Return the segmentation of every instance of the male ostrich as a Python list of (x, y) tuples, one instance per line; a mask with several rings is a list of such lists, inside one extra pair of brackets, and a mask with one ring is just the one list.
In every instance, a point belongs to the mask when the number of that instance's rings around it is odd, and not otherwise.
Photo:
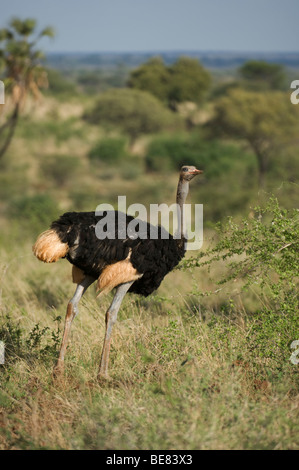
[[(169, 233), (165, 239), (165, 230), (158, 226), (156, 239), (150, 239), (150, 228), (154, 228), (148, 223), (139, 221), (145, 229), (147, 237), (134, 238), (127, 236), (118, 239), (118, 225), (115, 226), (115, 239), (106, 238), (102, 239), (97, 238), (95, 228), (104, 215), (99, 216), (92, 212), (68, 212), (52, 223), (50, 229), (40, 235), (33, 247), (33, 251), (36, 257), (42, 261), (49, 263), (54, 262), (61, 258), (66, 258), (72, 265), (73, 282), (77, 284), (75, 294), (68, 303), (63, 336), (59, 357), (53, 372), (57, 373), (63, 370), (66, 348), (72, 322), (78, 312), (78, 303), (88, 287), (97, 280), (97, 286), (101, 293), (117, 288), (113, 300), (106, 313), (106, 329), (98, 377), (108, 377), (108, 361), (112, 331), (122, 300), (128, 291), (147, 296), (157, 289), (166, 274), (176, 266), (185, 254), (185, 240), (183, 230), (183, 213), (184, 205), (189, 189), (189, 181), (202, 172), (193, 166), (183, 166), (180, 170), (176, 201), (180, 208), (180, 234), (179, 238), (173, 238)], [(116, 218), (125, 229), (134, 218), (122, 213), (115, 213)]]

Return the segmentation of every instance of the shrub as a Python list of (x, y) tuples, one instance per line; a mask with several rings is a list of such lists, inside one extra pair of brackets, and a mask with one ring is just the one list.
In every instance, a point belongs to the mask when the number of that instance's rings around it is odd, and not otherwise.
[(0, 328), (0, 338), (5, 344), (5, 367), (9, 367), (12, 363), (21, 358), (25, 359), (28, 363), (33, 360), (41, 360), (42, 359), (46, 362), (55, 358), (59, 349), (61, 332), (60, 329), (60, 324), (61, 318), (57, 316), (54, 320), (56, 323), (56, 328), (52, 330), (48, 327), (41, 328), (39, 323), (35, 324), (31, 331), (26, 333), (21, 327), (20, 322), (16, 322), (12, 320), (10, 315), (9, 314), (1, 317)]
[(299, 308), (298, 297), (298, 266), (299, 220), (297, 210), (286, 210), (281, 208), (275, 198), (271, 198), (265, 208), (259, 207), (255, 208), (256, 217), (251, 217), (243, 220), (242, 224), (237, 224), (230, 218), (224, 225), (218, 225), (217, 229), (219, 240), (214, 247), (188, 260), (182, 261), (181, 268), (207, 265), (210, 267), (219, 261), (226, 262), (227, 270), (221, 269), (223, 275), (217, 284), (230, 286), (230, 282), (241, 281), (243, 291), (254, 288), (260, 300), (260, 306), (250, 315), (254, 317), (250, 335), (246, 338), (249, 351), (256, 357), (271, 358), (279, 362), (288, 360), (290, 353), (289, 347), (292, 341), (298, 339), (299, 320), (298, 313)]
[(127, 157), (126, 149), (127, 139), (124, 137), (120, 137), (116, 138), (106, 138), (102, 139), (97, 143), (93, 146), (88, 155), (90, 160), (95, 163), (100, 163), (100, 162), (112, 164), (118, 163)]

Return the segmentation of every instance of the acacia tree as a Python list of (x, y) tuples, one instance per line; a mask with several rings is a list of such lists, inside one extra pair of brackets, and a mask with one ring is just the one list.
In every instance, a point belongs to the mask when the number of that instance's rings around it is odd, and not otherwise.
[(299, 108), (291, 104), (289, 97), (286, 93), (270, 91), (262, 93), (249, 91), (238, 89), (234, 89), (229, 92), (227, 96), (220, 98), (215, 105), (214, 116), (207, 125), (208, 128), (214, 136), (223, 136), (245, 140), (249, 145), (256, 156), (258, 165), (258, 183), (261, 188), (265, 186), (266, 177), (272, 156), (296, 140), (299, 129)]
[(169, 85), (168, 98), (169, 102), (174, 104), (186, 101), (193, 101), (200, 104), (203, 100), (211, 84), (211, 77), (209, 72), (202, 66), (198, 60), (187, 57), (180, 57), (173, 65), (169, 67), (170, 81)]
[(168, 105), (171, 109), (175, 110), (177, 104), (186, 101), (192, 101), (198, 103), (202, 102), (211, 84), (211, 77), (208, 71), (202, 66), (198, 60), (187, 57), (181, 57), (172, 65), (166, 66), (161, 58), (157, 57), (151, 59), (147, 62), (139, 67), (131, 73), (128, 83), (129, 87), (149, 92)]
[(166, 104), (167, 104), (167, 91), (169, 79), (169, 74), (167, 69), (161, 57), (153, 57), (145, 63), (136, 69), (131, 72), (130, 77), (128, 81), (128, 87), (150, 92), (153, 95)]
[(281, 90), (286, 89), (287, 77), (283, 66), (279, 64), (271, 63), (264, 61), (251, 60), (246, 62), (240, 67), (238, 71), (241, 78), (245, 80), (248, 85), (253, 89), (261, 90), (266, 89), (272, 89)]
[[(54, 33), (53, 29), (49, 27), (44, 28), (40, 33), (36, 34), (36, 20), (30, 19), (21, 20), (15, 17), (9, 24), (7, 28), (0, 29), (0, 43), (2, 46), (0, 49), (0, 68), (3, 72), (4, 83), (6, 91), (12, 95), (13, 111), (0, 128), (0, 137), (5, 136), (0, 147), (0, 158), (4, 155), (13, 137), (18, 119), (20, 110), (26, 99), (28, 93), (32, 93), (35, 98), (40, 98), (40, 88), (47, 86), (47, 76), (44, 68), (40, 65), (40, 61), (44, 56), (42, 52), (35, 47), (37, 43), (43, 36), (53, 37)], [(31, 35), (36, 36), (30, 40)]]

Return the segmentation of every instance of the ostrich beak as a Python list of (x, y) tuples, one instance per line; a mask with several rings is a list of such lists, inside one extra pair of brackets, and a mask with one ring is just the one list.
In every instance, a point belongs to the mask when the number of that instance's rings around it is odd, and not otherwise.
[(202, 170), (194, 169), (195, 170), (191, 170), (188, 172), (194, 175), (202, 174), (203, 172)]

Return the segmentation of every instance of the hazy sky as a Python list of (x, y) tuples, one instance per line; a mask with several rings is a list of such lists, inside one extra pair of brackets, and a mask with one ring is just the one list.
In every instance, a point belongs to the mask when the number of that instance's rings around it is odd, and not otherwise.
[(258, 51), (299, 51), (299, 0), (82, 0), (2, 0), (0, 8), (0, 27), (5, 26), (12, 16), (37, 18), (40, 29), (49, 24), (57, 30), (55, 40), (43, 40), (43, 48), (46, 52), (53, 51), (156, 51), (179, 50)]

